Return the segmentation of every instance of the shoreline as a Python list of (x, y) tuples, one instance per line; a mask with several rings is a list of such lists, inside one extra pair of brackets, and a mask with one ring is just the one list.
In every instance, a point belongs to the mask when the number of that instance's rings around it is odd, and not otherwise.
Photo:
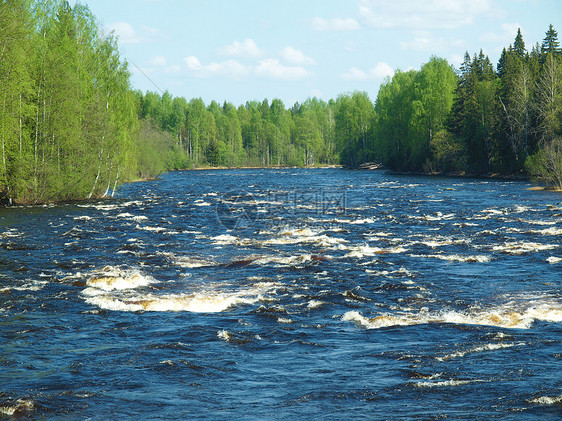
[(521, 173), (517, 174), (484, 173), (483, 174), (460, 172), (405, 172), (388, 170), (388, 173), (392, 175), (400, 175), (423, 176), (433, 177), (456, 178), (490, 179), (493, 180), (520, 181), (531, 181), (531, 178), (526, 175)]
[(232, 166), (234, 167), (220, 166), (215, 167), (209, 166), (204, 166), (189, 168), (173, 170), (168, 171), (191, 171), (214, 170), (228, 170), (251, 169), (310, 169), (325, 169), (344, 168), (344, 166), (339, 164), (328, 164), (330, 165), (310, 166)]
[[(526, 181), (535, 184), (525, 190), (534, 191), (540, 191), (562, 193), (562, 188), (556, 188), (549, 186), (539, 185), (530, 178), (524, 174), (520, 174), (504, 175), (496, 173), (484, 174), (475, 174), (462, 172), (458, 173), (440, 172), (411, 172), (393, 171), (383, 167), (371, 168), (364, 168), (358, 167), (352, 168), (337, 164), (304, 167), (306, 166), (266, 166), (214, 167), (208, 166), (170, 170), (164, 172), (172, 172), (216, 170), (243, 170), (247, 169), (252, 170), (262, 170), (273, 169), (277, 170), (290, 169), (341, 169), (359, 171), (384, 171), (390, 175), (403, 176), (457, 178), (464, 179), (499, 180), (500, 181)], [(35, 203), (27, 202), (20, 202), (10, 205), (0, 204), (0, 209), (6, 209), (21, 206), (40, 206), (64, 203), (76, 203), (85, 202), (89, 200), (96, 200), (103, 199), (103, 196), (96, 196), (90, 199), (85, 198), (72, 200), (63, 200), (59, 201), (55, 200)], [(161, 174), (155, 177), (133, 179), (125, 182), (122, 184), (134, 183), (158, 180)]]

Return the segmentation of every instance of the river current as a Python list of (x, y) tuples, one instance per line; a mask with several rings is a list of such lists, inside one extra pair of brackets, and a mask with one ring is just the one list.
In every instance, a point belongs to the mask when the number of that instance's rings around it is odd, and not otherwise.
[(530, 190), (526, 182), (388, 175), (384, 172), (334, 169), (246, 169), (171, 172), (156, 180), (125, 185), (110, 199), (71, 204), (0, 209), (0, 418), (25, 417), (36, 419), (338, 419), (528, 419), (557, 420), (562, 418), (562, 194)]

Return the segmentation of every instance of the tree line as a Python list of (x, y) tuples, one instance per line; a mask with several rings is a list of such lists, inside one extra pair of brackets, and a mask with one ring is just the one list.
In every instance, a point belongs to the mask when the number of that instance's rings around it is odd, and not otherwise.
[(176, 140), (176, 146), (168, 156), (168, 168), (180, 169), (207, 166), (216, 167), (267, 166), (307, 166), (345, 164), (351, 166), (358, 165), (370, 156), (366, 152), (370, 147), (370, 131), (374, 116), (374, 105), (365, 92), (356, 92), (341, 95), (327, 102), (317, 98), (310, 98), (289, 108), (279, 99), (247, 102), (237, 107), (227, 101), (221, 105), (213, 100), (208, 106), (200, 99), (187, 100), (181, 97), (172, 97), (167, 91), (161, 95), (154, 92), (143, 93), (136, 90), (139, 106), (139, 120), (156, 130), (173, 135)]
[(81, 3), (71, 8), (67, 1), (55, 0), (5, 0), (0, 2), (0, 201), (4, 203), (38, 203), (56, 200), (70, 200), (109, 195), (119, 183), (137, 177), (143, 153), (150, 152), (141, 148), (140, 134), (136, 97), (130, 86), (130, 76), (126, 62), (120, 58), (116, 38), (111, 34), (103, 34), (89, 8)]
[(403, 171), (450, 172), (477, 174), (497, 173), (511, 175), (525, 173), (532, 176), (537, 176), (558, 187), (562, 187), (562, 53), (556, 32), (551, 24), (541, 45), (537, 44), (528, 52), (519, 29), (513, 44), (503, 50), (496, 70), (487, 56), (481, 52), (472, 56), (466, 53), (459, 71), (455, 72), (443, 59), (433, 58), (418, 71), (399, 72), (380, 89), (375, 105), (375, 115), (371, 137), (370, 157), (381, 161), (390, 168)]
[(552, 185), (562, 187), (562, 56), (557, 33), (551, 24), (542, 43), (527, 50), (519, 30), (513, 44), (504, 49), (496, 69), (485, 54), (466, 55), (458, 72), (442, 58), (433, 57), (418, 70), (398, 71), (382, 85), (374, 103), (365, 92), (347, 93), (326, 102), (315, 97), (288, 107), (279, 99), (248, 102), (242, 106), (186, 98), (132, 90), (126, 61), (119, 56), (116, 37), (102, 32), (88, 7), (79, 3), (72, 9), (66, 0), (0, 0), (0, 201), (7, 203), (38, 203), (59, 200), (71, 200), (111, 195), (119, 183), (138, 178), (151, 178), (166, 170), (200, 167), (281, 166), (307, 166), (341, 164), (354, 168), (366, 162), (379, 162), (391, 170), (423, 172), (525, 174), (538, 177)]
[(238, 107), (226, 102), (222, 106), (213, 101), (208, 107), (199, 99), (174, 98), (168, 93), (136, 93), (140, 106), (139, 118), (174, 136), (182, 153), (171, 164), (172, 168), (207, 166), (269, 166), (342, 164), (351, 168), (370, 161), (381, 163), (389, 169), (400, 171), (433, 173), (526, 175), (538, 177), (555, 186), (562, 187), (562, 56), (557, 33), (551, 24), (541, 45), (536, 43), (528, 52), (519, 29), (513, 44), (503, 50), (497, 69), (482, 51), (471, 56), (467, 52), (458, 71), (445, 60), (434, 56), (418, 70), (398, 71), (382, 85), (374, 103), (364, 91), (345, 94), (327, 102), (314, 98), (288, 108), (279, 100), (252, 101)]

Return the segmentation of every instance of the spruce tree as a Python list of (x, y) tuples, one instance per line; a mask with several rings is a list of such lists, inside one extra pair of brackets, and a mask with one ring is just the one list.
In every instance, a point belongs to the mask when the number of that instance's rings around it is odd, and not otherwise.
[(550, 24), (549, 28), (543, 41), (541, 47), (541, 64), (544, 63), (548, 54), (551, 53), (556, 57), (561, 56), (562, 52), (558, 38), (558, 32), (554, 29), (552, 24)]
[(513, 46), (513, 50), (518, 57), (520, 58), (524, 58), (526, 54), (525, 43), (524, 43), (520, 28), (519, 27), (517, 33)]

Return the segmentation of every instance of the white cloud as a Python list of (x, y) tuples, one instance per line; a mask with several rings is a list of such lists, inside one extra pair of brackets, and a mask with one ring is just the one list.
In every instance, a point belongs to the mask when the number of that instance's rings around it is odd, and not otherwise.
[(189, 56), (184, 59), (185, 62), (189, 70), (196, 71), (200, 70), (202, 67), (200, 61), (197, 57), (193, 56)]
[(196, 76), (202, 77), (221, 76), (225, 76), (234, 79), (239, 79), (246, 76), (251, 72), (251, 68), (243, 65), (235, 60), (229, 60), (222, 62), (214, 62), (204, 65), (200, 61), (196, 56), (190, 56), (183, 59), (188, 69), (196, 74)]
[(261, 57), (263, 53), (252, 39), (247, 39), (242, 42), (235, 41), (231, 44), (225, 46), (218, 49), (217, 53), (220, 55), (225, 56), (243, 58), (256, 58)]
[(368, 25), (377, 28), (384, 28), (401, 27), (411, 29), (454, 29), (464, 26), (473, 24), (478, 17), (493, 12), (491, 0), (428, 0), (424, 1), (412, 0), (389, 1), (385, 0), (360, 0), (360, 14)]
[(108, 32), (114, 31), (117, 36), (118, 36), (120, 44), (136, 44), (142, 42), (142, 37), (135, 30), (132, 25), (126, 22), (117, 22), (107, 25)]
[(348, 72), (341, 75), (342, 78), (347, 80), (358, 81), (364, 81), (368, 79), (368, 77), (367, 73), (355, 67), (352, 67)]
[(279, 56), (289, 64), (298, 65), (313, 65), (316, 63), (315, 60), (309, 57), (305, 56), (303, 52), (299, 50), (289, 46), (284, 48), (279, 52)]
[(162, 56), (155, 56), (150, 59), (149, 63), (154, 66), (166, 66), (167, 64), (167, 62), (166, 57)]
[(384, 78), (388, 76), (391, 77), (394, 75), (394, 71), (392, 67), (388, 64), (384, 62), (378, 62), (370, 71), (371, 75), (372, 75), (377, 78)]
[(256, 75), (268, 77), (275, 79), (288, 80), (297, 80), (306, 78), (312, 75), (312, 73), (303, 67), (299, 66), (287, 66), (283, 65), (276, 59), (267, 59), (261, 60), (255, 70)]
[(391, 77), (394, 75), (394, 71), (390, 65), (384, 62), (380, 62), (366, 72), (356, 67), (352, 67), (348, 72), (341, 75), (343, 79), (351, 81), (365, 81), (373, 79), (383, 79), (386, 77)]
[(311, 25), (312, 29), (319, 31), (347, 31), (358, 30), (362, 27), (357, 20), (350, 18), (341, 18), (325, 19), (320, 17), (316, 17), (311, 20)]

